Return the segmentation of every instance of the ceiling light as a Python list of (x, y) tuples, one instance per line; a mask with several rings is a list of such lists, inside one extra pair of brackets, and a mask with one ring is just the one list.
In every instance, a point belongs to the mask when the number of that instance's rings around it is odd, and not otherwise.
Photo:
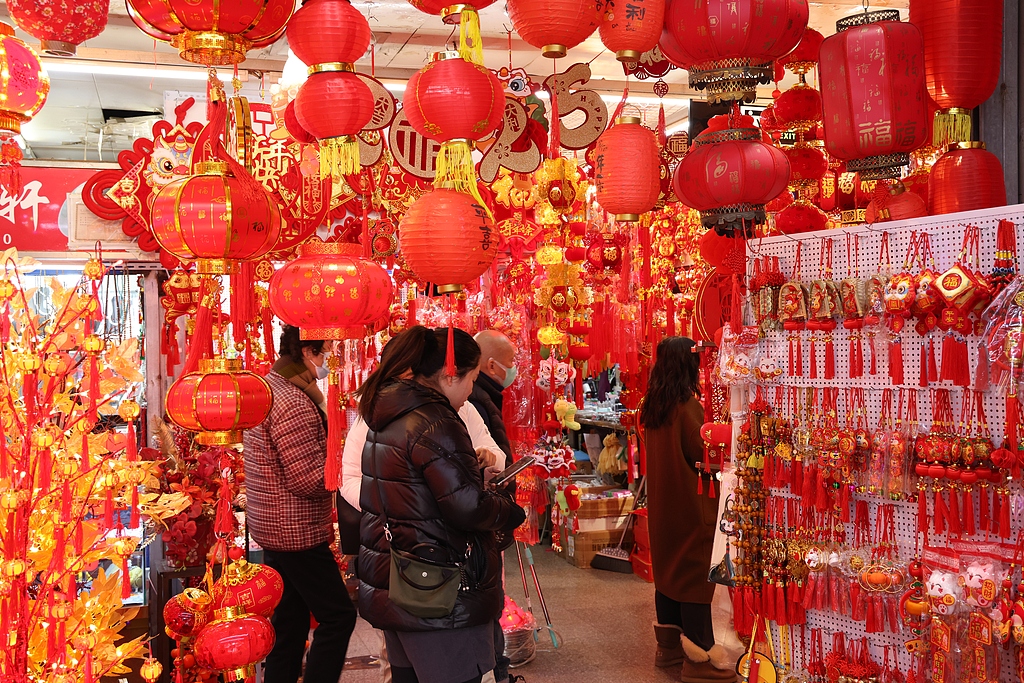
[[(206, 81), (208, 77), (206, 69), (194, 69), (164, 68), (152, 66), (123, 66), (116, 63), (103, 63), (65, 60), (53, 60), (43, 59), (42, 63), (47, 72), (54, 74), (64, 73), (113, 76), (135, 77), (153, 79), (189, 80)], [(230, 82), (234, 75), (228, 71), (218, 71), (218, 76), (221, 81)], [(248, 71), (239, 70), (239, 80), (248, 81)]]

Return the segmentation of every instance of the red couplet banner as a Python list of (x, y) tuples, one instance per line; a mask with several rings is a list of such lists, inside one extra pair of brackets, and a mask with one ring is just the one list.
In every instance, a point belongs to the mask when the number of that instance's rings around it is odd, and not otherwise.
[(0, 188), (0, 251), (13, 247), (21, 251), (44, 252), (66, 251), (68, 247), (68, 215), (67, 202), (68, 194), (80, 186), (96, 172), (96, 168), (63, 168), (22, 166), (21, 171), (23, 189), (15, 196), (11, 196), (6, 189)]

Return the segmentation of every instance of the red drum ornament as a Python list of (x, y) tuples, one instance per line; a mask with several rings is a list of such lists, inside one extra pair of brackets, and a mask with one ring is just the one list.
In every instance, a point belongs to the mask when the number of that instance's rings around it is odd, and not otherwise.
[(242, 369), (242, 359), (213, 358), (200, 360), (200, 369), (177, 379), (168, 391), (165, 402), (167, 416), (178, 426), (197, 433), (196, 442), (205, 445), (230, 445), (242, 442), (242, 430), (254, 428), (263, 422), (271, 408), (274, 399), (269, 385), (261, 376)]
[(242, 558), (229, 564), (224, 573), (213, 586), (212, 597), (217, 608), (232, 607), (243, 607), (247, 613), (269, 618), (282, 598), (284, 588), (282, 576), (275, 570), (267, 565), (250, 563)]
[(269, 303), (275, 315), (287, 323), (300, 328), (301, 339), (360, 339), (367, 335), (367, 327), (388, 313), (394, 296), (393, 284), (386, 271), (374, 261), (362, 257), (361, 245), (346, 243), (326, 243), (314, 238), (298, 247), (299, 257), (275, 272), (269, 283)]
[(460, 291), (464, 286), (482, 275), (491, 264), (496, 254), (498, 237), (493, 220), (485, 209), (470, 195), (452, 190), (434, 189), (414, 202), (398, 225), (401, 252), (408, 266), (420, 281), (436, 284), (441, 293)]
[(953, 143), (971, 141), (971, 110), (985, 102), (993, 93), (998, 85), (1001, 64), (1004, 2), (1000, 0), (910, 0), (910, 22), (920, 29), (923, 38), (925, 77), (928, 91), (940, 109), (934, 119), (932, 144), (938, 147)]
[(790, 164), (783, 151), (763, 142), (761, 131), (756, 128), (727, 128), (723, 130), (707, 130), (695, 139), (688, 154), (680, 162), (675, 172), (674, 186), (677, 197), (686, 205), (699, 210), (703, 225), (725, 234), (737, 232), (750, 236), (753, 224), (765, 222), (765, 205), (785, 190), (790, 178)]
[(106, 26), (110, 0), (82, 0), (75, 2), (71, 0), (8, 0), (7, 7), (13, 21), (27, 33), (40, 41), (40, 48), (45, 54), (57, 56), (75, 56), (77, 45), (99, 35)]
[(1003, 170), (999, 159), (985, 149), (984, 143), (976, 142), (961, 143), (938, 159), (931, 169), (928, 191), (929, 214), (935, 215), (1002, 206), (1006, 204), (1006, 194)]
[(283, 34), (294, 7), (293, 0), (233, 0), (227, 3), (216, 0), (126, 0), (129, 17), (143, 32), (155, 39), (170, 43), (186, 61), (206, 66), (237, 64), (244, 61), (248, 49), (266, 47), (277, 41)]
[(236, 272), (238, 261), (259, 259), (274, 248), (280, 235), (282, 218), (278, 205), (256, 181), (243, 182), (230, 173), (225, 162), (214, 161), (196, 163), (194, 174), (171, 182), (161, 189), (152, 203), (151, 226), (154, 236), (161, 247), (182, 261), (196, 261), (198, 274), (224, 274)]
[(307, 0), (288, 23), (287, 32), (288, 45), (298, 59), (308, 66), (329, 63), (354, 63), (365, 54), (372, 40), (372, 33), (366, 18), (347, 0)]
[(660, 172), (658, 143), (653, 132), (642, 126), (639, 117), (621, 116), (598, 139), (594, 156), (595, 167), (596, 198), (599, 205), (607, 212), (615, 215), (616, 221), (638, 221), (640, 215), (654, 209), (660, 193)]
[(194, 644), (193, 653), (199, 667), (223, 674), (225, 681), (232, 682), (255, 678), (255, 665), (266, 657), (273, 648), (275, 641), (275, 630), (267, 618), (258, 615), (245, 613), (244, 609), (236, 607), (227, 607), (215, 611), (216, 619), (200, 632)]
[(847, 169), (866, 179), (897, 177), (909, 160), (909, 154), (927, 141), (927, 98), (924, 84), (923, 43), (920, 31), (913, 25), (899, 22), (898, 9), (856, 14), (837, 22), (837, 33), (823, 41), (820, 54), (820, 81), (827, 86), (822, 93), (824, 117), (825, 146), (830, 155), (847, 162)]
[(641, 55), (657, 46), (664, 26), (665, 0), (621, 0), (617, 2), (605, 2), (601, 10), (601, 23), (599, 29), (601, 41), (608, 50), (615, 52), (617, 61), (628, 62), (636, 62), (640, 60)]
[(600, 23), (596, 0), (509, 0), (507, 4), (508, 14), (514, 29), (526, 43), (541, 50), (544, 57), (557, 59), (565, 57), (568, 50), (580, 44), (590, 36)]
[(674, 37), (681, 59), (679, 65), (689, 71), (689, 85), (706, 93), (711, 102), (731, 100), (754, 101), (757, 84), (768, 84), (774, 75), (773, 62), (793, 50), (801, 40), (808, 22), (808, 4), (806, 0), (733, 0), (726, 2), (719, 0), (674, 0), (669, 3), (666, 13), (666, 28)]

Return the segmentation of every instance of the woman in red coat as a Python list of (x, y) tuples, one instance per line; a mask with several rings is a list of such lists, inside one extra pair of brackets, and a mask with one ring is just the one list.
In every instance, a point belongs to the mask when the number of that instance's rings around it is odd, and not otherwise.
[(693, 340), (682, 337), (667, 337), (658, 344), (656, 362), (650, 374), (649, 387), (639, 415), (645, 438), (647, 461), (648, 511), (657, 621), (655, 628), (658, 647), (654, 664), (663, 667), (683, 663), (681, 680), (687, 683), (734, 681), (736, 676), (726, 662), (725, 652), (716, 645), (712, 626), (711, 605), (715, 587), (708, 578), (717, 519), (717, 497), (697, 493), (699, 477), (705, 476), (703, 488), (718, 485), (712, 477), (706, 477), (696, 465), (704, 458), (704, 445), (699, 432), (704, 420), (704, 410), (699, 400), (699, 356)]

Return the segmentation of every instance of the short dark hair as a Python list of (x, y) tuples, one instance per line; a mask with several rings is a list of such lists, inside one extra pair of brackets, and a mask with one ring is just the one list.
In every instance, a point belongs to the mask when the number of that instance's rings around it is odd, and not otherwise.
[(283, 357), (287, 356), (297, 363), (301, 363), (303, 359), (303, 348), (310, 348), (315, 355), (321, 353), (326, 342), (325, 340), (305, 340), (301, 339), (299, 328), (286, 324), (282, 324), (282, 332), (279, 344), (279, 355)]

